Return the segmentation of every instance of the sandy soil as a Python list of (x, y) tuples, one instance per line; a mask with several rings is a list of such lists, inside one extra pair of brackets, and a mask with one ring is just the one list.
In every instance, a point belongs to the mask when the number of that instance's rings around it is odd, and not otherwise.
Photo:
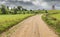
[[(23, 21), (10, 29), (8, 29), (10, 30), (1, 34), (1, 37), (58, 37), (53, 30), (49, 28), (45, 22), (43, 21), (41, 17), (43, 15), (37, 15), (33, 16)], [(13, 30), (14, 30), (14, 31), (13, 32)], [(8, 32), (10, 33), (7, 33)]]

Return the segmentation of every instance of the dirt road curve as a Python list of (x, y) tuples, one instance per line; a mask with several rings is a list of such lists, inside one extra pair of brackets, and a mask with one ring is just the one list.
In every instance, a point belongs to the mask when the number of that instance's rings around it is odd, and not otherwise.
[[(16, 31), (12, 33), (8, 36), (10, 37), (58, 37), (46, 24), (46, 22), (45, 24), (41, 17), (43, 15), (36, 15), (34, 16), (33, 16), (23, 21), (17, 25), (16, 24), (17, 29), (14, 30)], [(6, 37), (7, 35), (4, 33), (3, 35), (2, 33), (2, 37)], [(14, 29), (14, 28), (15, 27), (11, 28)]]

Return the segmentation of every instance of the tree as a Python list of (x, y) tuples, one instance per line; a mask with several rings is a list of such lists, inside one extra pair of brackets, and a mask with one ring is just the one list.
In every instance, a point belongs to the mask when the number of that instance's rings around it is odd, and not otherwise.
[(1, 5), (1, 8), (2, 14), (6, 14), (7, 13), (6, 8), (4, 5)]
[(49, 11), (45, 10), (46, 13), (49, 13), (47, 12)]
[(15, 7), (14, 12), (14, 14), (17, 14), (17, 9)]
[(32, 11), (31, 9), (30, 11)]
[(9, 6), (7, 6), (8, 11), (9, 10)]
[(22, 9), (22, 6), (18, 6), (17, 9), (20, 10)]

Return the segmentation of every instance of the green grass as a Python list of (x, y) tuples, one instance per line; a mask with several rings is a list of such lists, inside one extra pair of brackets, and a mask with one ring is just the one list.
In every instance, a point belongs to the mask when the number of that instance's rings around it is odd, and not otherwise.
[(51, 14), (47, 16), (47, 19), (45, 15), (42, 16), (44, 17), (42, 17), (45, 22), (51, 27), (52, 27), (59, 36), (60, 37), (60, 14)]
[(51, 16), (59, 20), (60, 20), (60, 14), (51, 14), (53, 15), (49, 15)]
[(56, 30), (59, 34), (60, 36), (60, 14), (54, 14), (49, 16), (56, 18), (57, 19), (56, 22), (57, 20), (56, 24), (57, 22), (56, 26)]
[(21, 15), (18, 14), (16, 15), (0, 15), (0, 33), (1, 33), (6, 30), (15, 25), (26, 18), (33, 15), (34, 14), (19, 14)]
[(60, 10), (48, 10), (49, 13), (60, 12)]

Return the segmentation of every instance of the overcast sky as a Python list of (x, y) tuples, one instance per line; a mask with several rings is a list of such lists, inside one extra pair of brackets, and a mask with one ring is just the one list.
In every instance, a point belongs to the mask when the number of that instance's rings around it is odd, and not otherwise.
[(51, 9), (52, 5), (55, 5), (56, 9), (60, 9), (60, 0), (0, 0), (0, 5), (3, 4), (4, 4), (11, 7), (18, 6), (20, 5), (24, 7), (24, 8), (31, 9)]

